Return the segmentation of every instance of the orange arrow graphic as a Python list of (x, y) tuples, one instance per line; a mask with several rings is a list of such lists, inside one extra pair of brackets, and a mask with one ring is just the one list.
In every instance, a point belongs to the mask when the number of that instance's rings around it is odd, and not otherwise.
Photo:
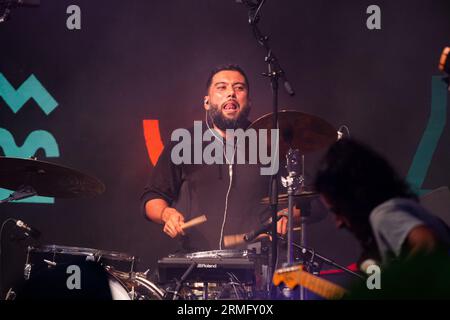
[(164, 146), (161, 139), (159, 127), (159, 120), (143, 120), (144, 136), (149, 157), (151, 162), (153, 166), (155, 166), (163, 150)]

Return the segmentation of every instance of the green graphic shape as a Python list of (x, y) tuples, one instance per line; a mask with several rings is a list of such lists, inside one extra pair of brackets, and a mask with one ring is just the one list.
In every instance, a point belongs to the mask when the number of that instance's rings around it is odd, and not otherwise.
[(426, 189), (422, 189), (422, 186), (425, 180), (432, 161), (433, 155), (437, 148), (441, 136), (446, 125), (447, 109), (447, 98), (448, 92), (446, 83), (443, 80), (444, 76), (432, 76), (432, 87), (431, 110), (427, 125), (420, 141), (407, 175), (407, 180), (411, 186), (419, 195), (431, 191)]
[(46, 115), (50, 114), (58, 105), (58, 104), (41, 83), (33, 74), (21, 84), (17, 91), (4, 76), (1, 72), (0, 74), (0, 95), (13, 112), (17, 113), (29, 99), (33, 98)]

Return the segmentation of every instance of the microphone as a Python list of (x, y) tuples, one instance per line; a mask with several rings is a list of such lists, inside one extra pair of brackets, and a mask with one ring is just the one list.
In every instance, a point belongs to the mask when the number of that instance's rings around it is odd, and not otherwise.
[(377, 260), (371, 259), (370, 258), (365, 260), (360, 264), (360, 269), (363, 273), (368, 274), (367, 270), (371, 265), (375, 265), (379, 266), (379, 262), (375, 261)]
[[(270, 219), (258, 228), (252, 231), (245, 234), (244, 234), (243, 238), (245, 242), (249, 242), (253, 241), (256, 237), (265, 232), (269, 230), (271, 226), (271, 219)], [(277, 221), (283, 217), (283, 215), (281, 215), (277, 217)]]
[(291, 85), (286, 79), (287, 78), (283, 78), (283, 81), (284, 87), (286, 91), (290, 96), (294, 96), (295, 95), (295, 91), (293, 89)]
[(34, 238), (38, 238), (41, 234), (42, 233), (38, 230), (26, 224), (21, 220), (16, 220), (16, 226), (23, 230), (26, 235), (31, 237)]

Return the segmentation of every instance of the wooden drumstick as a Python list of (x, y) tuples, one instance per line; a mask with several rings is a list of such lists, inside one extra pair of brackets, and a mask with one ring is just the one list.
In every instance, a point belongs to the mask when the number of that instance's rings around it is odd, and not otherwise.
[(185, 230), (187, 229), (203, 223), (207, 221), (207, 219), (206, 215), (201, 215), (203, 216), (199, 216), (188, 221), (181, 225), (181, 229)]
[[(224, 243), (224, 247), (228, 247), (227, 248), (236, 246), (241, 244), (245, 242), (244, 238), (245, 234), (233, 234), (235, 235), (230, 235), (224, 236), (223, 241)], [(269, 236), (268, 234), (260, 234), (254, 240), (250, 241), (253, 242)]]
[(244, 235), (246, 234), (236, 234), (232, 235), (228, 235), (224, 236), (223, 240), (224, 246), (225, 247), (227, 248), (236, 246), (245, 242), (244, 239)]

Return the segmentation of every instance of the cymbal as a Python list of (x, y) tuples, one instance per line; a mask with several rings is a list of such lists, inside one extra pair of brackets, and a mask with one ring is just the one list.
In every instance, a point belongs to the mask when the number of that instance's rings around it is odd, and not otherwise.
[[(300, 193), (298, 193), (294, 195), (294, 199), (303, 198), (316, 198), (320, 195), (316, 192), (312, 191), (303, 191)], [(287, 204), (288, 202), (288, 194), (279, 194), (278, 197), (278, 203), (281, 204)], [(270, 204), (270, 199), (269, 197), (265, 197), (263, 198), (262, 198), (260, 203), (263, 204)]]
[[(280, 156), (284, 156), (290, 148), (295, 149), (299, 149), (301, 154), (313, 152), (327, 147), (338, 139), (337, 131), (333, 126), (324, 120), (316, 116), (293, 110), (282, 110), (278, 112), (278, 119), (280, 134), (279, 152)], [(273, 113), (269, 113), (254, 121), (248, 128), (261, 129), (272, 129)], [(268, 144), (270, 148), (270, 138)]]
[(93, 197), (104, 192), (105, 186), (101, 181), (96, 178), (70, 168), (48, 162), (31, 159), (13, 158), (0, 156), (0, 187), (15, 191), (24, 185), (30, 186), (41, 196), (47, 196), (61, 198)]

